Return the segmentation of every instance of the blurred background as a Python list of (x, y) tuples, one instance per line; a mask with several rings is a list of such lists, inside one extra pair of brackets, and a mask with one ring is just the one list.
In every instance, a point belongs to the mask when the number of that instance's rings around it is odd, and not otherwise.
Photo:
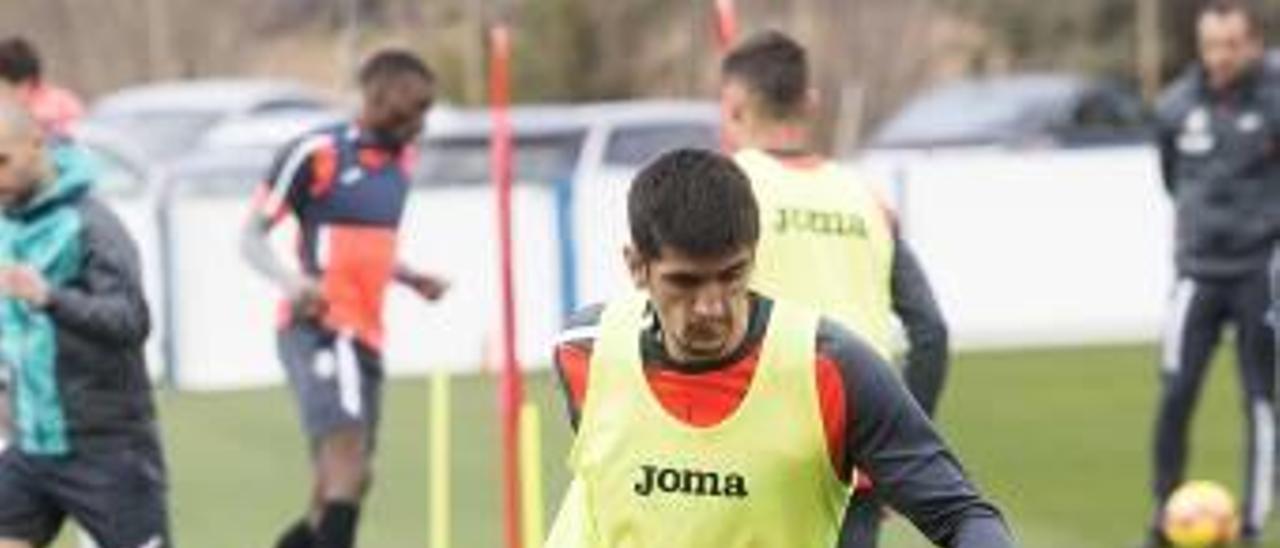
[[(352, 67), (361, 53), (383, 43), (406, 44), (424, 53), (442, 75), (448, 98), (459, 105), (483, 101), (484, 23), (500, 6), (516, 24), (515, 98), (521, 102), (598, 100), (657, 95), (702, 97), (713, 89), (715, 66), (712, 13), (703, 3), (680, 0), (549, 0), (500, 2), (490, 0), (111, 0), (9, 0), (0, 5), (0, 28), (38, 37), (54, 78), (91, 97), (147, 81), (233, 75), (256, 75), (296, 79), (327, 90), (347, 90)], [(810, 46), (822, 89), (842, 118), (832, 118), (835, 125), (848, 124), (855, 135), (869, 132), (923, 87), (969, 76), (1034, 71), (1062, 71), (1116, 79), (1140, 89), (1143, 79), (1169, 78), (1190, 59), (1194, 0), (1084, 0), (1048, 3), (1025, 0), (740, 0), (737, 8), (746, 27), (781, 27)], [(1267, 20), (1280, 16), (1280, 1), (1259, 1)]]
[[(90, 110), (73, 134), (101, 161), (101, 192), (125, 220), (142, 249), (156, 328), (148, 354), (161, 394), (173, 478), (175, 530), (183, 547), (264, 546), (299, 511), (307, 494), (304, 447), (271, 341), (275, 291), (241, 263), (236, 245), (250, 195), (279, 149), (299, 133), (349, 117), (356, 105), (351, 75), (364, 55), (384, 45), (406, 46), (423, 55), (438, 72), (445, 93), (429, 118), (400, 247), (409, 260), (450, 277), (456, 288), (442, 304), (428, 308), (397, 289), (388, 304), (390, 391), (375, 493), (365, 519), (362, 546), (394, 548), (424, 545), (429, 535), (428, 374), (448, 371), (454, 380), (450, 419), (452, 539), (457, 546), (498, 546), (501, 532), (495, 368), (497, 256), (488, 145), (486, 24), (500, 14), (512, 23), (519, 354), (544, 421), (541, 450), (546, 517), (553, 515), (566, 477), (563, 462), (569, 440), (557, 381), (546, 372), (551, 342), (565, 315), (627, 286), (618, 251), (625, 238), (625, 184), (640, 166), (660, 152), (680, 146), (718, 147), (719, 120), (713, 1), (673, 0), (2, 0), (0, 37), (23, 35), (40, 49), (48, 79), (83, 96)], [(1148, 514), (1148, 441), (1157, 386), (1157, 341), (1172, 279), (1171, 220), (1149, 131), (1152, 99), (1193, 60), (1194, 0), (738, 0), (740, 31), (782, 28), (808, 47), (822, 99), (821, 143), (828, 153), (867, 173), (896, 207), (902, 230), (924, 262), (948, 317), (957, 355), (938, 421), (976, 479), (1006, 511), (1024, 546), (1035, 548), (1112, 548), (1138, 542)], [(1215, 367), (1196, 427), (1192, 474), (1238, 487), (1242, 423), (1226, 354)], [(926, 544), (900, 519), (892, 519), (888, 548), (917, 548)], [(1280, 0), (1258, 1), (1272, 37), (1280, 26)]]

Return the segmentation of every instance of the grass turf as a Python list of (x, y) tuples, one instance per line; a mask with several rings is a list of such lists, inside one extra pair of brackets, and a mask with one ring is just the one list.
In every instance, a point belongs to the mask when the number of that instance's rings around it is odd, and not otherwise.
[[(1004, 508), (1025, 548), (1114, 548), (1137, 543), (1147, 511), (1148, 448), (1157, 382), (1154, 348), (1143, 346), (1117, 347), (971, 353), (957, 358), (942, 403), (941, 426), (980, 486)], [(186, 548), (269, 547), (285, 524), (299, 516), (308, 494), (306, 456), (292, 401), (282, 389), (217, 394), (165, 393), (160, 398), (171, 469), (173, 516), (177, 544)], [(368, 548), (426, 547), (428, 530), (428, 386), (424, 380), (403, 380), (390, 383), (377, 466), (376, 488), (362, 518), (361, 546)], [(501, 531), (495, 385), (490, 377), (468, 375), (453, 383), (453, 547), (500, 547)], [(1234, 367), (1223, 355), (1215, 365), (1196, 419), (1190, 477), (1216, 479), (1239, 493), (1242, 420)], [(563, 460), (570, 436), (564, 424), (558, 389), (545, 373), (530, 377), (527, 392), (543, 409), (547, 517), (553, 516), (565, 479)], [(899, 518), (888, 526), (885, 548), (916, 548), (927, 545)], [(64, 539), (59, 548), (74, 545)]]

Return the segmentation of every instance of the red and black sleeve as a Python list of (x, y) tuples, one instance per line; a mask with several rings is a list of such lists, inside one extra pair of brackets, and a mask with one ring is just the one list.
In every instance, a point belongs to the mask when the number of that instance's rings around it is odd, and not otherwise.
[(585, 398), (591, 353), (598, 335), (600, 317), (603, 312), (603, 305), (596, 305), (582, 310), (570, 318), (558, 337), (554, 348), (553, 365), (561, 386), (570, 423), (576, 431), (579, 421), (581, 408)]
[(913, 522), (917, 528), (937, 545), (956, 548), (1006, 548), (1014, 545), (998, 510), (981, 495), (967, 476), (953, 453), (906, 389), (892, 367), (858, 336), (834, 322), (823, 320), (818, 333), (820, 354), (833, 357), (839, 367), (847, 397), (847, 425), (845, 435), (845, 468), (840, 472), (846, 476), (853, 467), (869, 475), (874, 485), (873, 494)]
[(273, 162), (265, 178), (255, 193), (253, 207), (255, 214), (272, 223), (277, 222), (292, 210), (297, 211), (310, 194), (309, 190), (321, 179), (331, 180), (335, 157), (333, 139), (327, 134), (312, 134), (293, 141), (282, 149)]

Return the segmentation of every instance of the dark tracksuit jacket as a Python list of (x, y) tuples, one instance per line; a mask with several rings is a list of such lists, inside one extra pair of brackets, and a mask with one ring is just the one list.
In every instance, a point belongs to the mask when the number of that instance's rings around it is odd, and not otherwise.
[(1267, 265), (1280, 238), (1280, 75), (1275, 68), (1256, 67), (1228, 91), (1210, 90), (1199, 66), (1189, 69), (1165, 91), (1157, 107), (1158, 137), (1164, 182), (1175, 207), (1177, 283), (1164, 336), (1162, 363), (1163, 388), (1156, 425), (1154, 492), (1159, 503), (1183, 480), (1188, 426), (1204, 372), (1227, 324), (1235, 328), (1249, 430), (1243, 502), (1245, 535), (1257, 533), (1269, 508), (1273, 459), (1261, 453), (1275, 451), (1268, 440), (1274, 438), (1275, 351), (1273, 335), (1265, 320), (1270, 295)]
[(154, 441), (156, 417), (142, 348), (150, 330), (148, 310), (141, 285), (138, 255), (131, 238), (115, 215), (89, 194), (94, 171), (81, 151), (65, 146), (51, 149), (58, 177), (24, 204), (4, 211), (0, 221), (0, 264), (28, 264), (42, 273), (51, 286), (50, 302), (41, 310), (13, 298), (0, 298), (0, 353), (10, 370), (9, 393), (14, 432), (13, 446), (27, 455), (55, 456)]

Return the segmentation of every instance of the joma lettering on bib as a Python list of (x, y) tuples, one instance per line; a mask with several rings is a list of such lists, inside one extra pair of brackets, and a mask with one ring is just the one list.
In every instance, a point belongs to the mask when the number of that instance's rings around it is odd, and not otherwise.
[(775, 219), (773, 227), (778, 234), (805, 233), (839, 237), (854, 237), (865, 238), (867, 234), (866, 221), (858, 215), (845, 212), (833, 211), (824, 211), (795, 208), (784, 208), (775, 210)]
[(746, 478), (736, 473), (724, 473), (691, 469), (666, 468), (650, 465), (642, 465), (638, 470), (638, 480), (633, 488), (636, 494), (647, 497), (659, 494), (668, 494), (733, 498), (745, 498), (749, 495)]

